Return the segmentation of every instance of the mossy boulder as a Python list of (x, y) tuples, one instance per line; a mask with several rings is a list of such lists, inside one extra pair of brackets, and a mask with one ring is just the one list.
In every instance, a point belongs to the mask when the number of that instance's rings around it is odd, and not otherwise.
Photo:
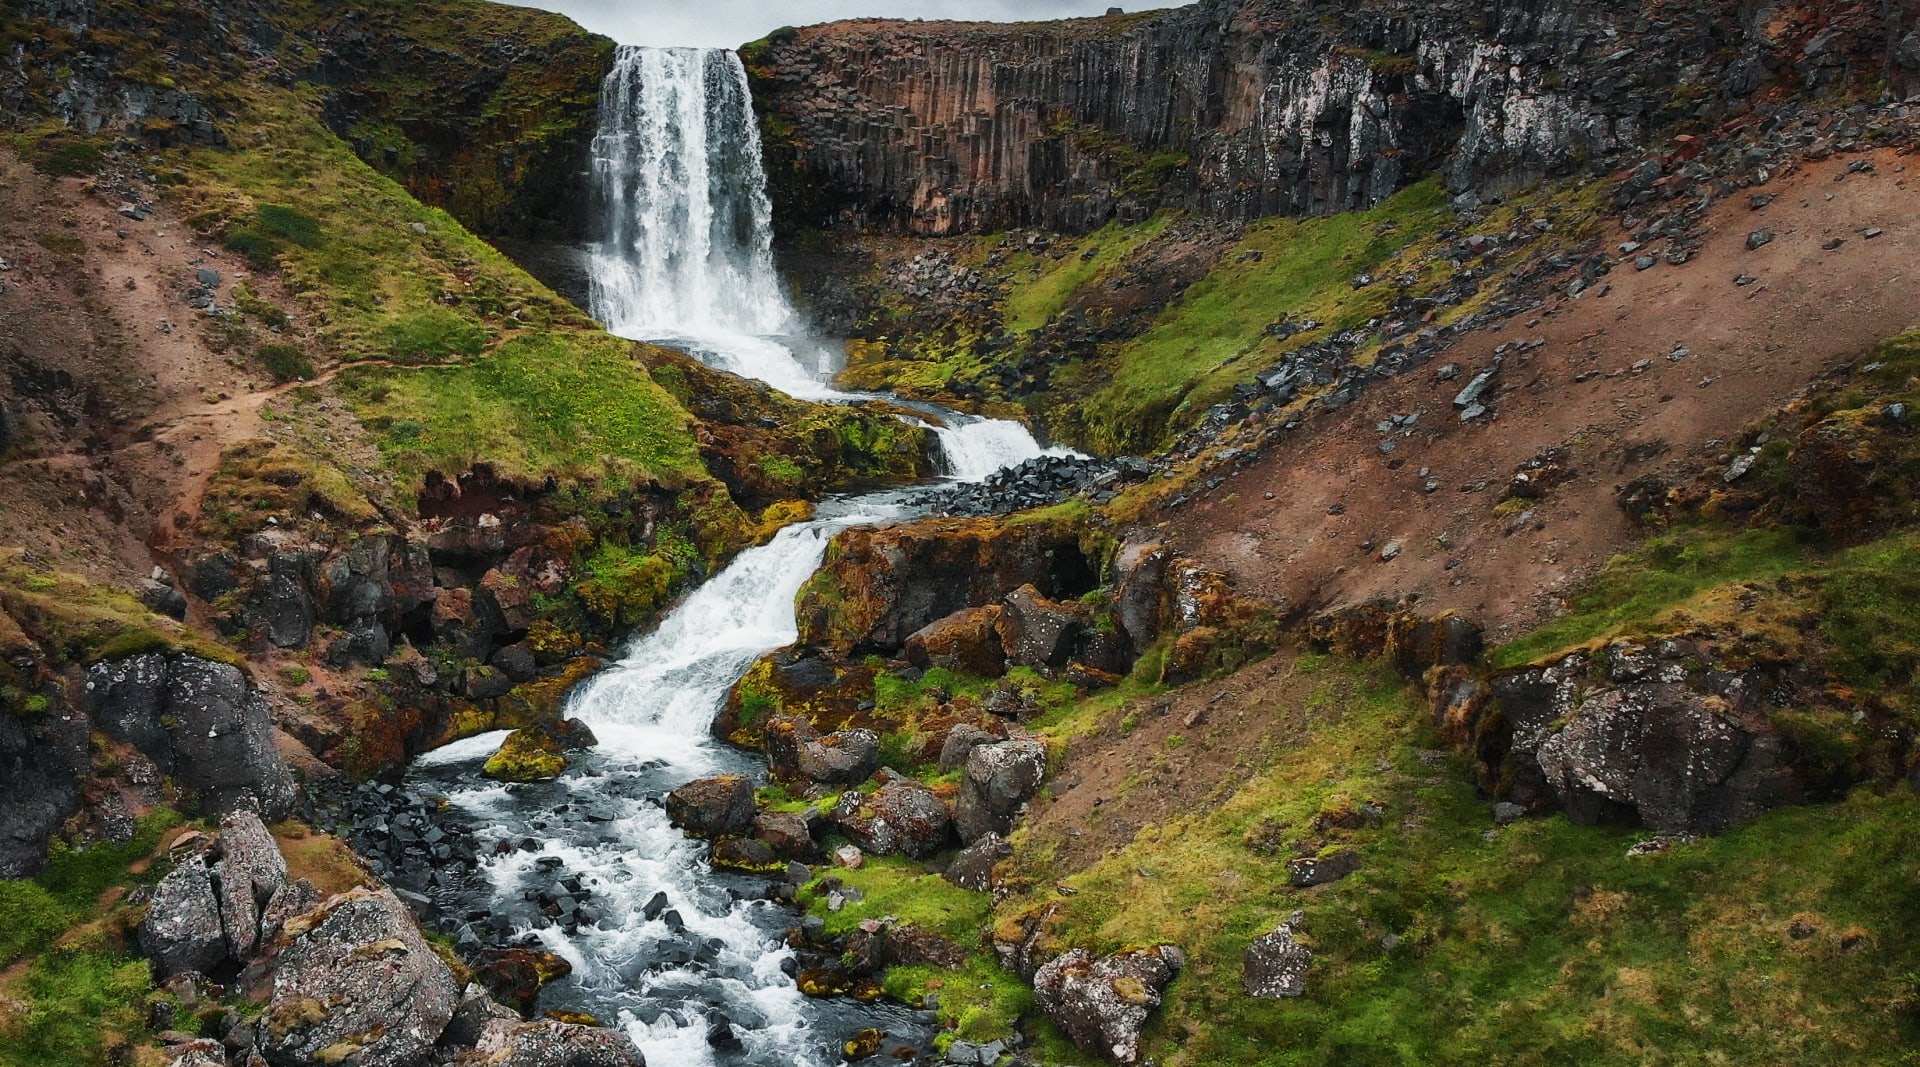
[(693, 781), (669, 793), (666, 802), (669, 819), (689, 835), (710, 838), (730, 836), (744, 832), (751, 825), (755, 812), (754, 784), (743, 775), (722, 775)]
[(897, 653), (914, 633), (961, 610), (994, 604), (1026, 584), (1045, 597), (1076, 597), (1094, 589), (1097, 566), (1083, 551), (1079, 526), (1069, 520), (1024, 522), (997, 519), (949, 519), (882, 527), (862, 527), (841, 532), (832, 541), (821, 569), (796, 598), (801, 642), (854, 653)]
[(555, 779), (568, 768), (569, 762), (558, 739), (545, 729), (532, 726), (511, 732), (500, 748), (484, 765), (483, 772), (487, 777), (510, 782), (531, 782)]

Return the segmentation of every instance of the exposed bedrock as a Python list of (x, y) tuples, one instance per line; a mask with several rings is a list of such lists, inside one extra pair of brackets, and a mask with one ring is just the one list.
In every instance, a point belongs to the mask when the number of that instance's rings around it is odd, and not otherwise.
[(773, 192), (786, 228), (828, 224), (923, 234), (975, 232), (1029, 225), (1079, 232), (1168, 205), (1229, 217), (1327, 213), (1370, 206), (1411, 181), (1443, 167), (1453, 191), (1492, 190), (1598, 164), (1677, 123), (1712, 123), (1755, 94), (1778, 84), (1820, 91), (1887, 80), (1897, 92), (1920, 77), (1902, 64), (1900, 42), (1916, 22), (1911, 2), (1836, 15), (1797, 3), (1757, 5), (1718, 0), (1644, 6), (1553, 0), (1406, 6), (1365, 0), (1205, 0), (1173, 11), (1018, 25), (862, 21), (785, 31), (743, 50), (763, 113)]

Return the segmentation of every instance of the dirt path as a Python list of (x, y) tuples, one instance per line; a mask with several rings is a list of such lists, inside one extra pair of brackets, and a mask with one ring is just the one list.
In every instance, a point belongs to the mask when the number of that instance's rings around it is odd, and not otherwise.
[[(1577, 299), (1556, 298), (1532, 317), (1465, 337), (1431, 367), (1374, 387), (1355, 404), (1311, 423), (1156, 532), (1184, 551), (1231, 573), (1245, 592), (1295, 603), (1347, 603), (1378, 595), (1417, 594), (1426, 605), (1458, 608), (1504, 638), (1557, 611), (1558, 595), (1635, 538), (1613, 498), (1623, 483), (1662, 467), (1693, 469), (1720, 461), (1721, 443), (1818, 376), (1920, 321), (1913, 298), (1920, 272), (1920, 159), (1885, 151), (1811, 165), (1762, 189), (1776, 200), (1754, 211), (1743, 194), (1711, 210), (1704, 247), (1688, 264), (1636, 271), (1630, 262), (1615, 269), (1604, 288)], [(1519, 466), (1549, 448), (1565, 448), (1574, 477), (1519, 514), (1494, 508)], [(1523, 341), (1535, 346), (1507, 356), (1494, 419), (1462, 425), (1450, 402), (1470, 376), (1491, 364), (1496, 346)], [(1383, 419), (1419, 413), (1412, 435), (1378, 430)], [(1771, 243), (1749, 252), (1748, 233), (1763, 227), (1775, 233)], [(1848, 165), (1861, 157), (1875, 163), (1872, 174), (1848, 174)], [(1437, 382), (1436, 367), (1456, 363), (1460, 377)], [(1399, 557), (1383, 563), (1381, 553), (1395, 541)]]
[[(0, 319), (0, 390), (21, 417), (26, 439), (0, 462), (0, 496), (8, 519), (1, 540), (24, 547), (35, 562), (123, 585), (135, 583), (180, 544), (225, 451), (263, 433), (262, 407), (298, 383), (278, 385), (239, 348), (227, 346), (209, 318), (189, 302), (196, 289), (231, 307), (241, 284), (286, 310), (297, 306), (272, 276), (254, 276), (245, 260), (200, 240), (164, 203), (144, 219), (128, 218), (120, 209), (152, 197), (137, 181), (112, 175), (91, 179), (47, 177), (33, 171), (8, 149), (0, 154)], [(246, 324), (257, 339), (274, 340), (258, 322)]]

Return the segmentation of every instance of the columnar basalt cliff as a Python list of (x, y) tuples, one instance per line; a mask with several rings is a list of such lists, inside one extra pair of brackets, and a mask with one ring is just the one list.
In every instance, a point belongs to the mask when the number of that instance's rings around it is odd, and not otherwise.
[(1864, 5), (1836, 13), (1797, 3), (1756, 5), (1723, 0), (1622, 6), (1570, 0), (1405, 6), (1355, 0), (1300, 4), (1266, 0), (1205, 0), (1173, 11), (1026, 25), (866, 21), (784, 31), (745, 49), (763, 108), (776, 190), (789, 226), (831, 223), (924, 234), (982, 232), (1026, 224), (1077, 232), (1169, 205), (1231, 217), (1329, 213), (1371, 206), (1415, 179), (1443, 168), (1454, 192), (1503, 188), (1601, 163), (1676, 125), (1712, 126), (1742, 101), (1777, 85), (1815, 92), (1880, 82), (1899, 92), (1920, 83), (1920, 47), (1902, 48), (1916, 21), (1914, 4)]

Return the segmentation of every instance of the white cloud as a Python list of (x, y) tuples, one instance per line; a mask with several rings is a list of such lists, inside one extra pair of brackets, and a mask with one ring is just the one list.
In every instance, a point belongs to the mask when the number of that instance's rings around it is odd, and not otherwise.
[[(525, 5), (564, 13), (588, 29), (631, 45), (731, 47), (759, 38), (778, 27), (866, 17), (1009, 21), (1050, 19), (1103, 14), (1116, 0), (518, 0)], [(1166, 1), (1134, 7), (1117, 0), (1129, 10), (1180, 5)]]

